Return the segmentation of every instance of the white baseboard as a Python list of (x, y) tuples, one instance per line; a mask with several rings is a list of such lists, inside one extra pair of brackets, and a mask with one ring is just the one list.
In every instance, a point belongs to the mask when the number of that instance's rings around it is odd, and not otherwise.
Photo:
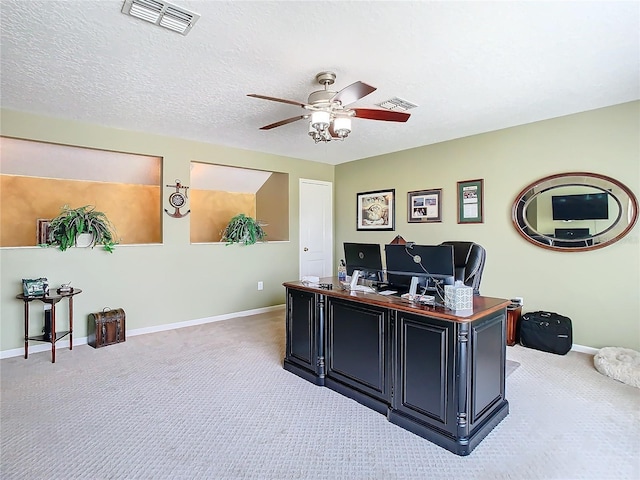
[[(126, 330), (127, 337), (140, 335), (176, 329), (199, 325), (225, 320), (275, 311), (285, 308), (285, 304), (272, 306), (232, 313), (192, 320), (130, 330)], [(49, 343), (29, 344), (29, 354), (42, 352), (51, 351), (51, 346)], [(20, 356), (24, 356), (24, 348), (17, 348), (15, 349), (0, 351), (0, 359)], [(56, 348), (69, 348), (69, 339), (62, 339), (56, 343)], [(79, 338), (74, 338), (74, 346), (87, 344), (88, 337), (83, 337)]]
[[(232, 313), (192, 320), (130, 330), (126, 330), (126, 336), (134, 336), (193, 326), (247, 316), (279, 310), (285, 308), (284, 304), (272, 306)], [(22, 348), (0, 351), (0, 359), (20, 356), (24, 355), (24, 349)], [(577, 352), (595, 355), (599, 349), (581, 345), (573, 344), (571, 350)], [(46, 343), (42, 343), (29, 346), (29, 353), (38, 353), (52, 350), (50, 344)], [(74, 338), (74, 346), (87, 344), (87, 337)], [(69, 343), (68, 339), (64, 339), (56, 343), (57, 348), (69, 348)]]

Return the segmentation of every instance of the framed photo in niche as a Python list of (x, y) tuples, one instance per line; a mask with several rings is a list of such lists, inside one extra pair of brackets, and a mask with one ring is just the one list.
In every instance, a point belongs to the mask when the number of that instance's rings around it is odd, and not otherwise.
[(50, 219), (37, 219), (36, 230), (36, 245), (44, 245), (49, 244)]
[(395, 189), (383, 190), (357, 193), (357, 230), (389, 230), (393, 231), (395, 228)]
[(432, 189), (430, 190), (425, 190), (408, 192), (407, 197), (408, 214), (407, 221), (410, 223), (421, 223), (442, 222), (441, 198), (442, 194), (442, 189)]
[(477, 179), (457, 182), (458, 208), (458, 224), (473, 223), (483, 223), (483, 208), (484, 204), (483, 197), (483, 179)]

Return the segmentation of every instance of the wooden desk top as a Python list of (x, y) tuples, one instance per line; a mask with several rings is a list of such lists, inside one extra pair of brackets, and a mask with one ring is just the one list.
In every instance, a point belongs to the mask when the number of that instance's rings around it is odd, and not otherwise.
[(343, 290), (337, 277), (326, 277), (320, 279), (320, 283), (333, 285), (333, 289), (326, 289), (306, 284), (300, 281), (282, 283), (284, 287), (306, 291), (343, 299), (400, 310), (422, 315), (426, 315), (447, 320), (459, 322), (470, 322), (486, 315), (505, 308), (510, 304), (509, 300), (497, 298), (478, 296), (473, 296), (473, 309), (458, 311), (450, 310), (440, 306), (433, 306), (414, 303), (395, 295), (381, 295), (374, 293), (368, 293), (356, 291)]

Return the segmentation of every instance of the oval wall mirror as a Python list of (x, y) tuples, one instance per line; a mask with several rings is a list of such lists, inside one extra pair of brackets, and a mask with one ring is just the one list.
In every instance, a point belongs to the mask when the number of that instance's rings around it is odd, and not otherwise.
[(512, 221), (518, 233), (531, 243), (540, 247), (558, 251), (584, 251), (605, 247), (621, 239), (632, 229), (638, 218), (638, 201), (632, 191), (616, 180), (603, 175), (581, 172), (573, 172), (545, 177), (525, 187), (515, 199), (512, 209)]

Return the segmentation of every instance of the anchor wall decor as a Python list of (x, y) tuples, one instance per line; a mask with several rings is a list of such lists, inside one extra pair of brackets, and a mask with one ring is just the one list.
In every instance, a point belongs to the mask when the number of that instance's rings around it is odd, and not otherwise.
[[(166, 185), (166, 187), (175, 187), (175, 192), (171, 193), (168, 200), (169, 200), (170, 205), (174, 207), (175, 211), (171, 213), (166, 209), (163, 210), (170, 216), (174, 218), (179, 218), (184, 217), (190, 213), (190, 210), (187, 210), (184, 214), (180, 212), (180, 208), (184, 207), (186, 203), (186, 198), (188, 197), (187, 192), (189, 188), (188, 186), (183, 186), (178, 178), (177, 180), (176, 178), (175, 185)], [(179, 191), (184, 189), (184, 194)]]

